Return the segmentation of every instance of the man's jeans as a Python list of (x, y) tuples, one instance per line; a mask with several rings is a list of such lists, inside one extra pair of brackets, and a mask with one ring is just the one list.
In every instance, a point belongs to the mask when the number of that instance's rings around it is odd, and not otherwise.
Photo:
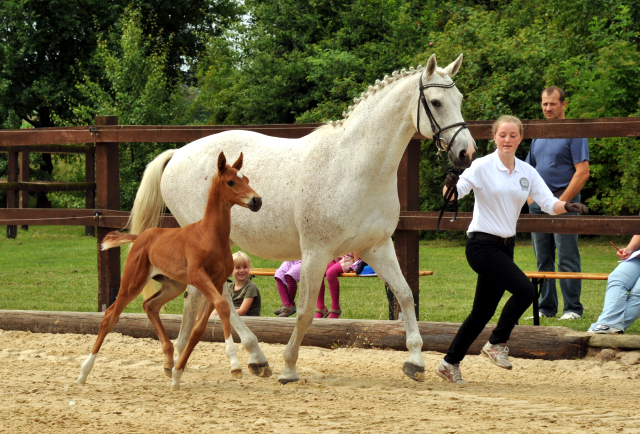
[(620, 263), (616, 269), (609, 275), (606, 291), (603, 310), (596, 323), (592, 324), (589, 330), (593, 330), (597, 324), (606, 325), (624, 331), (640, 316), (640, 257), (637, 257), (632, 260)]
[[(562, 234), (532, 233), (532, 243), (537, 262), (537, 271), (555, 271), (555, 254), (556, 248), (558, 253), (558, 272), (581, 272), (580, 256), (577, 244), (578, 234)], [(580, 302), (581, 288), (581, 279), (560, 279), (560, 285), (564, 303), (563, 313), (573, 312), (579, 315), (583, 314), (583, 307)], [(555, 279), (549, 279), (542, 284), (539, 305), (539, 312), (547, 316), (555, 316), (558, 311), (558, 299)], [(545, 214), (534, 201), (529, 207), (529, 214)], [(575, 202), (580, 202), (580, 193), (570, 201)], [(567, 213), (567, 215), (578, 215), (578, 213)]]

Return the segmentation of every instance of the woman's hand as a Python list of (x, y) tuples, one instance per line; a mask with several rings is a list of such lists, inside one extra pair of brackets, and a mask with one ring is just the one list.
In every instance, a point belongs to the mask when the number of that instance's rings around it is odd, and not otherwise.
[(625, 248), (618, 250), (616, 253), (619, 259), (622, 260), (626, 260), (633, 252), (626, 248)]
[(573, 212), (583, 214), (588, 214), (588, 210), (587, 206), (581, 203), (577, 202), (564, 202), (564, 207), (567, 212)]

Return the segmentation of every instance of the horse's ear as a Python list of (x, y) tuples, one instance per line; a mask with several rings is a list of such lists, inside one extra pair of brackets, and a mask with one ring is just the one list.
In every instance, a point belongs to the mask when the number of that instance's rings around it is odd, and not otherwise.
[(450, 78), (454, 77), (457, 73), (461, 65), (463, 58), (463, 54), (461, 53), (457, 59), (445, 68), (445, 70), (449, 76)]
[(223, 152), (222, 151), (219, 155), (218, 162), (218, 168), (220, 173), (223, 173), (226, 167), (226, 158)]
[(430, 57), (427, 63), (426, 70), (426, 79), (428, 80), (433, 74), (436, 70), (437, 66), (436, 54), (435, 53), (430, 56)]
[(240, 170), (242, 166), (243, 162), (243, 156), (242, 151), (241, 153), (237, 160), (237, 161), (231, 166), (237, 170)]

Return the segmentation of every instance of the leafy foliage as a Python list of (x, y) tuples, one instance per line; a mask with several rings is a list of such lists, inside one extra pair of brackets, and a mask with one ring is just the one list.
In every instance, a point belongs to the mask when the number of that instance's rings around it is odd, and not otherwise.
[(198, 74), (201, 92), (197, 101), (199, 112), (211, 114), (205, 118), (207, 123), (240, 124), (308, 122), (319, 122), (337, 118), (347, 107), (350, 101), (376, 79), (408, 64), (413, 56), (422, 50), (435, 17), (433, 2), (382, 0), (352, 0), (340, 2), (333, 0), (304, 1), (292, 0), (249, 0), (245, 2), (251, 17), (249, 24), (235, 28), (236, 38), (230, 37), (210, 44)]
[[(94, 64), (104, 65), (105, 75), (102, 81), (92, 81), (88, 75), (76, 85), (81, 94), (90, 105), (78, 102), (71, 107), (77, 119), (88, 125), (93, 124), (94, 116), (107, 115), (116, 115), (120, 125), (159, 125), (182, 124), (187, 122), (187, 110), (185, 96), (185, 88), (179, 81), (171, 79), (167, 71), (168, 57), (168, 45), (161, 40), (155, 39), (143, 31), (141, 12), (132, 8), (126, 8), (121, 21), (122, 36), (112, 44), (113, 38), (99, 40)], [(121, 207), (128, 210), (132, 204), (146, 165), (159, 153), (175, 145), (163, 143), (120, 143), (121, 184)]]

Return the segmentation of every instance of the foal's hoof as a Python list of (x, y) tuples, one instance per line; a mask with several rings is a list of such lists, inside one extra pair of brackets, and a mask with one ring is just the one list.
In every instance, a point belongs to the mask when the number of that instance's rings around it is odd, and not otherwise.
[(232, 372), (231, 373), (232, 377), (237, 378), (242, 378), (242, 370), (240, 369), (234, 369), (230, 371)]
[(272, 375), (272, 371), (268, 363), (264, 362), (266, 363), (251, 363), (247, 366), (252, 374), (261, 377), (269, 377)]
[(172, 378), (172, 368), (166, 368), (165, 366), (164, 371), (165, 374), (168, 378)]
[(416, 381), (421, 382), (425, 382), (425, 368), (413, 364), (406, 361), (403, 366), (403, 372), (410, 378)]

